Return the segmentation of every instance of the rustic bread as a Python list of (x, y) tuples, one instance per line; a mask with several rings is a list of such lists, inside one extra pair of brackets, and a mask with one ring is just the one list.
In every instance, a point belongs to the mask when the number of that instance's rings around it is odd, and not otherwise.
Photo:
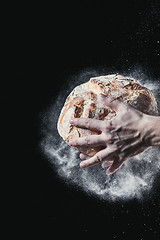
[[(100, 93), (113, 97), (113, 98), (122, 100), (122, 101), (130, 104), (137, 109), (147, 114), (154, 115), (158, 115), (158, 110), (157, 103), (151, 91), (145, 87), (141, 85), (133, 79), (116, 74), (111, 75), (103, 76), (91, 78), (89, 81), (74, 88), (67, 98), (63, 108), (62, 109), (58, 120), (57, 127), (59, 133), (62, 138), (68, 143), (69, 139), (76, 137), (81, 137), (100, 133), (95, 132), (85, 129), (81, 129), (71, 125), (69, 122), (71, 118), (93, 118), (103, 120), (109, 120), (113, 118), (116, 114), (112, 109), (102, 104), (100, 100)], [(100, 150), (101, 150), (101, 147), (89, 148), (76, 147), (79, 151), (88, 155), (92, 156)]]

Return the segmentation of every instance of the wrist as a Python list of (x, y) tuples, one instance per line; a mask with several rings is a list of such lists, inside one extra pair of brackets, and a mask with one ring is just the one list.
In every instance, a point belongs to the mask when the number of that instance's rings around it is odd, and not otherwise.
[(145, 129), (145, 137), (147, 141), (150, 146), (160, 146), (160, 118), (159, 116), (155, 116), (147, 115), (145, 113), (145, 121), (146, 119), (144, 127)]

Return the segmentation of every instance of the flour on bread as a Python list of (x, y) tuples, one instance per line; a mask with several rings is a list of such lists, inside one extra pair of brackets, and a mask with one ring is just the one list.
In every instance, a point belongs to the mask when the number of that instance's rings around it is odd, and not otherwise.
[[(101, 120), (109, 120), (113, 118), (116, 114), (112, 109), (104, 105), (100, 100), (100, 92), (115, 99), (118, 99), (131, 105), (137, 109), (147, 114), (154, 115), (158, 115), (158, 110), (157, 103), (152, 92), (148, 88), (144, 87), (138, 83), (135, 79), (126, 77), (116, 74), (101, 76), (92, 78), (87, 82), (80, 85), (74, 88), (67, 98), (65, 102), (64, 106), (61, 111), (58, 121), (57, 126), (58, 131), (61, 137), (67, 142), (72, 138), (81, 137), (89, 135), (98, 134), (98, 132), (94, 132), (86, 129), (81, 129), (71, 125), (69, 122), (71, 118), (93, 118)], [(102, 149), (101, 147), (91, 148), (77, 148), (78, 150), (90, 156), (92, 156), (97, 152)]]

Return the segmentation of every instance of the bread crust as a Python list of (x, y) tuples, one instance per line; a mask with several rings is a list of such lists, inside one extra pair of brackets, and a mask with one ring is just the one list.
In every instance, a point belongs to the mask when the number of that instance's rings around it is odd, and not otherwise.
[[(62, 109), (58, 120), (57, 127), (59, 134), (67, 144), (71, 138), (78, 137), (83, 137), (89, 135), (100, 134), (97, 132), (91, 131), (87, 129), (82, 129), (71, 125), (69, 121), (73, 118), (93, 118), (101, 120), (109, 120), (113, 118), (116, 114), (112, 109), (104, 105), (100, 100), (100, 93), (113, 97), (114, 99), (118, 99), (131, 105), (135, 108), (147, 114), (154, 115), (158, 115), (158, 108), (156, 100), (152, 92), (148, 89), (140, 84), (134, 79), (126, 77), (116, 74), (101, 76), (92, 78), (87, 82), (80, 85), (73, 89), (73, 91), (69, 94)], [(90, 156), (95, 155), (103, 147), (88, 148), (80, 147), (76, 147), (77, 150)]]

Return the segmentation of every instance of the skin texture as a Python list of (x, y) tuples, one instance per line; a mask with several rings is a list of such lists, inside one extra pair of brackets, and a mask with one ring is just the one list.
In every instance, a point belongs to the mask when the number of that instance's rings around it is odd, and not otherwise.
[(84, 168), (92, 166), (96, 164), (101, 163), (103, 168), (108, 167), (106, 174), (111, 174), (121, 167), (125, 160), (138, 154), (144, 151), (152, 146), (160, 146), (160, 117), (151, 116), (143, 113), (137, 110), (129, 105), (118, 100), (115, 100), (102, 94), (101, 95), (101, 101), (107, 106), (112, 108), (116, 112), (116, 116), (110, 121), (105, 121), (87, 118), (75, 118), (70, 121), (71, 124), (78, 127), (92, 130), (97, 131), (97, 135), (92, 135), (85, 137), (71, 139), (69, 143), (72, 146), (87, 146), (92, 147), (99, 146), (103, 146), (103, 150), (100, 151), (92, 157), (89, 157), (81, 152), (80, 156), (81, 160), (85, 160), (80, 163), (80, 167)]

